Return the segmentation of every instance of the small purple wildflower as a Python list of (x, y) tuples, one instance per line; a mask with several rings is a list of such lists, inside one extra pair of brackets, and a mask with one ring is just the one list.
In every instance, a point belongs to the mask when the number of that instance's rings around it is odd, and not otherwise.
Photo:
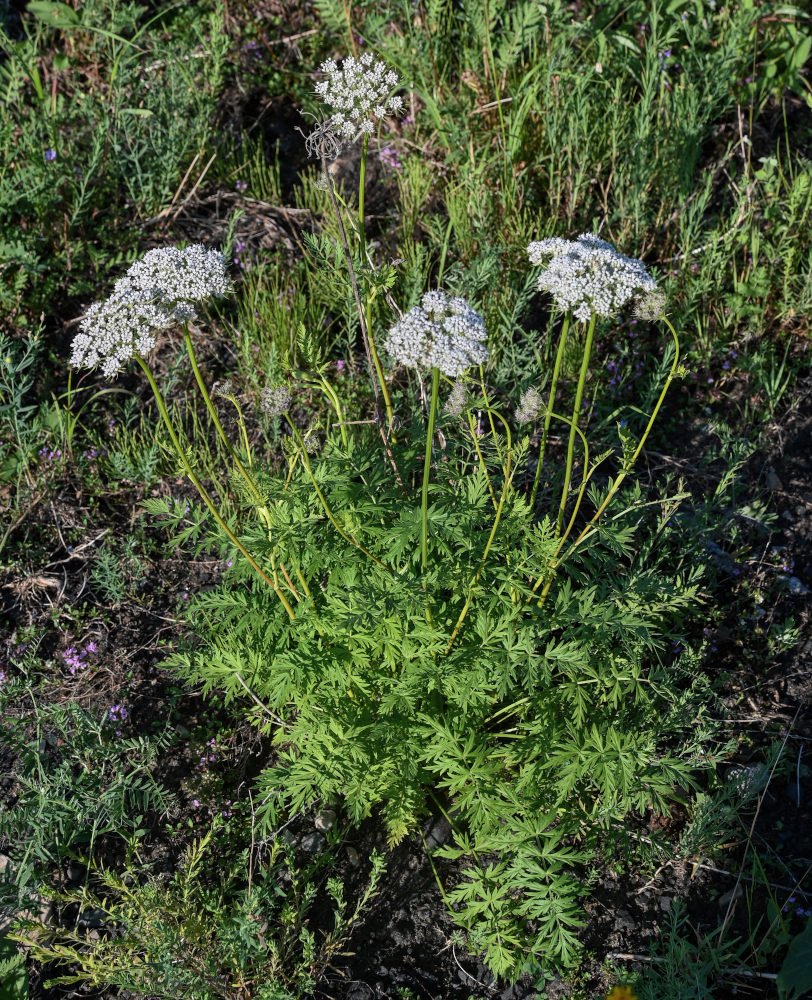
[(336, 361), (336, 367), (338, 372), (340, 372), (344, 369), (345, 365), (345, 361), (340, 359)]
[(397, 150), (392, 146), (387, 145), (380, 150), (380, 159), (384, 166), (390, 169), (397, 171), (402, 170), (402, 164)]
[[(245, 191), (247, 188), (247, 181), (243, 180), (237, 180), (235, 186), (238, 191)], [(244, 243), (243, 246), (244, 248)]]
[(56, 151), (50, 148), (46, 149), (44, 155), (46, 162), (52, 162), (56, 159), (57, 155)]

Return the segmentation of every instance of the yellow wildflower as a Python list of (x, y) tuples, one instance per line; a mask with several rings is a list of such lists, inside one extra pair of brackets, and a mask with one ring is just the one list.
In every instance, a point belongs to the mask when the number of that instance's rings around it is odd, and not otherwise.
[(626, 985), (616, 985), (607, 997), (607, 1000), (637, 1000), (637, 996), (633, 992), (630, 986)]

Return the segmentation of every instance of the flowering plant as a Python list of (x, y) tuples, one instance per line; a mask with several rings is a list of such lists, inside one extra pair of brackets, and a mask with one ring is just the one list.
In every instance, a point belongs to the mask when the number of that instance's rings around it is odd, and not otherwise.
[[(279, 757), (261, 773), (257, 818), (262, 835), (272, 837), (282, 812), (318, 801), (342, 802), (355, 822), (379, 810), (393, 844), (416, 830), (428, 810), (445, 814), (452, 834), (439, 853), (463, 863), (456, 885), (442, 886), (449, 909), (495, 972), (511, 976), (575, 958), (582, 884), (577, 875), (630, 810), (665, 809), (676, 784), (690, 788), (701, 736), (690, 694), (675, 684), (659, 655), (674, 621), (696, 598), (696, 570), (668, 579), (659, 568), (669, 553), (654, 546), (680, 498), (661, 498), (654, 514), (630, 474), (680, 364), (676, 333), (667, 378), (638, 438), (622, 428), (619, 473), (600, 489), (593, 480), (606, 452), (591, 463), (582, 405), (597, 321), (630, 306), (658, 315), (664, 306), (647, 268), (593, 235), (529, 244), (530, 262), (545, 265), (538, 283), (565, 313), (549, 383), (528, 388), (515, 415), (496, 405), (487, 378), (487, 326), (474, 304), (442, 287), (442, 277), (403, 313), (394, 301), (397, 267), (375, 261), (365, 241), (363, 169), (356, 208), (339, 200), (325, 171), (340, 240), (311, 236), (305, 241), (314, 265), (324, 267), (354, 300), (376, 408), (368, 420), (347, 412), (313, 331), (301, 330), (287, 383), (267, 386), (260, 405), (285, 427), (285, 474), (273, 475), (227, 435), (197, 364), (187, 319), (204, 299), (228, 291), (224, 260), (211, 250), (153, 251), (116, 285), (110, 302), (90, 311), (73, 349), (75, 363), (99, 363), (109, 372), (133, 355), (148, 377), (181, 462), (226, 542), (240, 554), (221, 588), (191, 599), (185, 611), (203, 642), (176, 652), (169, 660), (186, 678), (241, 702), (256, 725), (273, 736)], [(172, 422), (146, 358), (157, 328), (181, 322), (194, 379), (233, 464), (232, 481), (244, 512), (239, 535), (206, 490)], [(383, 95), (397, 80), (367, 56), (322, 67), (330, 78), (317, 91), (335, 110), (332, 122), (346, 138), (361, 129), (364, 164), (371, 121), (397, 106)], [(565, 459), (544, 485), (561, 487), (558, 508), (541, 505), (542, 472), (553, 420), (567, 428)], [(332, 420), (317, 443), (303, 432), (296, 387), (320, 391)], [(575, 325), (582, 327), (581, 359), (569, 417), (559, 413), (565, 347), (576, 346)], [(189, 528), (172, 504), (147, 500), (147, 509), (191, 541), (207, 530), (202, 517)], [(323, 165), (333, 149), (321, 124), (315, 147)], [(517, 421), (542, 423), (538, 452), (533, 434), (517, 435)], [(635, 539), (648, 533), (646, 565), (633, 559)], [(581, 485), (572, 491), (577, 441), (583, 451)], [(239, 405), (228, 384), (218, 394)]]

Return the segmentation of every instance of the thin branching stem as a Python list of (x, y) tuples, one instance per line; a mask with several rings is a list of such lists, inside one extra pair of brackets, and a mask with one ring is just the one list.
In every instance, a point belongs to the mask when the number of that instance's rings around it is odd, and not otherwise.
[(446, 649), (446, 655), (449, 653), (472, 602), (475, 588), (480, 578), (491, 547), (495, 538), (502, 514), (506, 498), (510, 487), (512, 454), (512, 439), (509, 426), (501, 414), (494, 410), (493, 415), (503, 423), (507, 438), (507, 454), (504, 484), (488, 540), (474, 578), (469, 588), (465, 604), (459, 616)]
[[(219, 436), (239, 471), (253, 497), (259, 513), (268, 528), (270, 541), (271, 520), (266, 502), (261, 493), (252, 474), (243, 464), (226, 433), (204, 381), (198, 365), (188, 325), (184, 322), (184, 338), (193, 373), (207, 409)], [(280, 560), (279, 566), (293, 596), (299, 601), (299, 596), (285, 566)], [(237, 411), (242, 416), (238, 406)], [(243, 423), (243, 433), (245, 428)]]
[(439, 388), (439, 370), (435, 365), (432, 369), (432, 386), (429, 407), (421, 499), (421, 563), (424, 574), (427, 568), (428, 508), (428, 490), (430, 475), (432, 449)]
[[(543, 603), (549, 591), (556, 570), (567, 560), (583, 542), (597, 532), (597, 523), (620, 488), (625, 478), (632, 470), (643, 448), (670, 386), (679, 371), (680, 361), (680, 343), (675, 329), (666, 316), (661, 317), (671, 332), (675, 348), (674, 360), (656, 404), (650, 416), (642, 436), (633, 454), (620, 471), (603, 501), (561, 559), (557, 559), (558, 553), (566, 538), (562, 539), (554, 555), (550, 570), (541, 593), (539, 604)], [(541, 583), (543, 578), (539, 578), (534, 587), (534, 592)]]
[(150, 384), (160, 412), (171, 438), (174, 447), (188, 477), (195, 487), (217, 523), (230, 540), (246, 559), (258, 576), (272, 588), (292, 621), (295, 617), (293, 610), (277, 583), (269, 577), (230, 529), (203, 485), (191, 466), (173, 425), (161, 392), (148, 365), (140, 355), (135, 354), (135, 358), (144, 372)]
[(561, 534), (566, 505), (568, 497), (571, 479), (574, 454), (574, 443), (580, 417), (581, 406), (585, 384), (591, 357), (596, 317), (593, 313), (588, 324), (583, 356), (574, 400), (572, 421), (570, 425), (564, 483), (562, 489), (556, 528), (557, 534)]
[(391, 572), (390, 568), (345, 531), (338, 523), (316, 479), (312, 469), (304, 442), (301, 435), (288, 414), (285, 414), (288, 425), (299, 446), (301, 459), (312, 484), (327, 517), (342, 537), (365, 555), (383, 568)]
[(535, 503), (543, 465), (551, 420), (562, 362), (564, 355), (570, 321), (570, 313), (566, 312), (555, 359), (547, 408), (545, 416), (539, 453), (530, 502), (531, 510), (535, 508)]

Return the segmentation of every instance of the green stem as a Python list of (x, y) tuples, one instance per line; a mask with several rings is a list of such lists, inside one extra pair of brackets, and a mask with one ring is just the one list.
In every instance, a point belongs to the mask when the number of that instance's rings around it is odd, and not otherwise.
[(432, 367), (432, 384), (427, 433), (421, 501), (421, 561), (423, 572), (427, 569), (428, 503), (428, 490), (430, 474), (432, 449), (439, 387), (439, 371), (438, 367)]
[(565, 510), (571, 481), (575, 438), (579, 422), (582, 399), (591, 356), (596, 318), (594, 312), (590, 319), (587, 331), (583, 357), (577, 385), (569, 436), (565, 476), (559, 508), (556, 532), (560, 535), (562, 529)]
[(505, 470), (505, 481), (489, 537), (482, 555), (477, 571), (469, 589), (465, 604), (459, 616), (446, 649), (446, 655), (449, 653), (472, 602), (475, 588), (481, 576), (489, 552), (495, 538), (512, 478), (511, 473), (512, 450), (511, 433), (508, 424), (498, 411), (491, 411), (501, 421), (506, 431), (508, 452)]
[(484, 373), (484, 368), (481, 364), (479, 368), (480, 384), (493, 439), (495, 448), (504, 469), (504, 463), (502, 456), (501, 449), (493, 420), (492, 411), (485, 382)]
[[(367, 294), (365, 304), (365, 316), (371, 352), (376, 371), (384, 399), (387, 414), (388, 428), (391, 434), (394, 421), (393, 409), (390, 396), (383, 372), (372, 329), (371, 300)], [(359, 182), (359, 192), (358, 223), (360, 243), (360, 253), (362, 265), (366, 265), (365, 212), (365, 181), (369, 139), (369, 134), (364, 132), (362, 147)]]
[(383, 568), (389, 570), (389, 567), (370, 552), (341, 528), (329, 506), (316, 480), (310, 464), (305, 444), (298, 430), (291, 420), (287, 412), (285, 415), (288, 425), (300, 448), (300, 456), (316, 493), (328, 518), (341, 536), (360, 551)]
[[(208, 411), (220, 437), (253, 496), (259, 515), (265, 523), (269, 532), (269, 541), (272, 541), (271, 536), (272, 524), (266, 502), (249, 470), (245, 467), (232, 445), (223, 427), (216, 409), (200, 372), (189, 331), (188, 324), (184, 323), (184, 333), (187, 350), (195, 377)], [(246, 451), (249, 451), (245, 426), (240, 409), (232, 397), (239, 417)], [(298, 600), (298, 596), (284, 565), (280, 560), (280, 567), (291, 592)]]
[[(364, 345), (370, 372), (377, 410), (379, 384), (384, 397), (389, 424), (390, 433), (394, 419), (390, 395), (383, 374), (379, 358), (372, 334), (369, 300), (365, 309), (362, 304), (350, 247), (334, 186), (327, 170), (326, 156), (322, 156), (323, 175), (327, 178), (328, 190), (337, 220), (342, 243), (347, 259), (351, 283), (358, 313)], [(363, 215), (363, 195), (361, 194), (359, 208), (359, 216), (362, 247), (366, 246), (362, 221)], [(362, 172), (361, 193), (364, 188), (363, 178), (365, 173), (365, 158), (362, 162)]]
[(216, 409), (200, 372), (187, 323), (184, 323), (184, 338), (192, 369), (206, 407), (218, 433), (230, 456), (240, 472), (255, 500), (261, 506), (266, 506), (252, 476), (243, 464), (232, 445), (223, 427)]
[(344, 419), (344, 416), (339, 397), (327, 380), (321, 374), (319, 377), (319, 383), (323, 391), (330, 401), (337, 415), (342, 443), (345, 451), (349, 451), (349, 441)]
[[(632, 470), (649, 434), (671, 384), (677, 373), (680, 357), (680, 345), (677, 333), (670, 321), (663, 315), (662, 320), (666, 323), (673, 337), (675, 348), (675, 356), (664, 386), (645, 428), (644, 432), (633, 454), (617, 476), (604, 500), (561, 559), (554, 564), (540, 596), (540, 604), (544, 601), (551, 585), (554, 571), (569, 558), (581, 543), (596, 532), (596, 524), (618, 491), (625, 478)], [(562, 541), (553, 557), (557, 557)]]
[(360, 253), (362, 264), (365, 264), (365, 223), (364, 219), (365, 199), (365, 180), (369, 135), (365, 132), (363, 136), (359, 183), (358, 218), (360, 245)]
[(549, 430), (558, 382), (570, 321), (570, 312), (566, 313), (556, 354), (549, 397), (545, 417), (540, 448), (531, 496), (530, 505), (531, 510), (535, 510), (535, 503), (544, 460)]
[(141, 356), (136, 353), (135, 357), (147, 377), (155, 397), (160, 412), (171, 438), (172, 442), (185, 471), (219, 526), (230, 540), (246, 559), (255, 571), (275, 592), (291, 620), (295, 618), (292, 608), (279, 587), (262, 569), (244, 546), (233, 533), (226, 523), (191, 466), (178, 438), (159, 388), (149, 368)]
[(480, 446), (476, 432), (476, 426), (472, 415), (469, 410), (467, 414), (469, 428), (480, 465), (486, 481), (494, 509), (498, 508), (495, 495)]
[[(388, 433), (392, 434), (394, 419), (393, 407), (387, 384), (385, 379), (372, 328), (371, 315), (371, 301), (367, 298), (365, 312), (367, 329), (371, 352), (376, 371), (381, 388), (387, 415), (388, 429)], [(392, 438), (394, 441), (394, 434)]]

